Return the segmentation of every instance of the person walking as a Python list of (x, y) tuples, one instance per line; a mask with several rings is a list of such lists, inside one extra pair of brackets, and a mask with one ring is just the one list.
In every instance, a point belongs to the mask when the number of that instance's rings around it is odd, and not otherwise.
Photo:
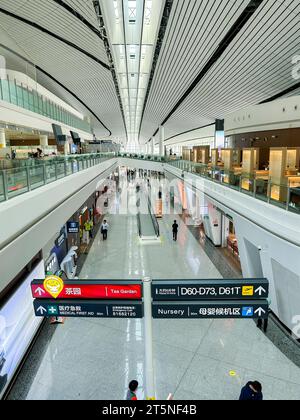
[(106, 220), (105, 219), (101, 226), (101, 232), (103, 236), (103, 239), (104, 241), (107, 240), (109, 226)]
[(248, 400), (259, 401), (263, 400), (262, 387), (262, 385), (257, 381), (253, 381), (255, 382), (249, 382), (242, 388), (239, 400), (243, 400), (246, 401)]
[(176, 220), (175, 220), (172, 226), (173, 238), (174, 241), (177, 241), (178, 233), (179, 226)]
[(133, 401), (137, 401), (137, 398), (136, 393), (139, 385), (137, 381), (135, 380), (134, 380), (129, 383), (129, 385), (128, 390), (126, 398), (126, 400)]

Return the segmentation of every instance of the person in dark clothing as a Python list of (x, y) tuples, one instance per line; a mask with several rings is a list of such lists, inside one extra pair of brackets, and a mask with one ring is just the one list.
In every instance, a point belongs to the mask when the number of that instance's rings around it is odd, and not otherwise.
[(268, 317), (264, 319), (259, 318), (257, 321), (257, 327), (261, 329), (263, 328), (264, 333), (268, 332), (267, 331), (268, 325), (268, 318), (271, 314), (271, 308), (270, 310), (271, 303), (271, 299), (269, 298), (267, 299), (269, 307), (268, 312)]
[(260, 329), (262, 329), (263, 326), (263, 330), (266, 334), (267, 331), (268, 325), (268, 318), (264, 319), (264, 320), (260, 318), (257, 321), (257, 327)]
[(127, 394), (126, 400), (132, 401), (136, 401), (137, 399), (136, 392), (138, 388), (139, 383), (135, 380), (134, 380), (129, 383), (129, 388)]
[(176, 241), (177, 241), (178, 232), (179, 226), (176, 220), (175, 220), (173, 225), (172, 226), (173, 236), (173, 240)]
[(253, 381), (255, 382), (249, 382), (242, 388), (241, 393), (239, 400), (245, 400), (243, 401), (251, 400), (258, 401), (263, 400), (262, 387), (262, 385), (257, 381)]

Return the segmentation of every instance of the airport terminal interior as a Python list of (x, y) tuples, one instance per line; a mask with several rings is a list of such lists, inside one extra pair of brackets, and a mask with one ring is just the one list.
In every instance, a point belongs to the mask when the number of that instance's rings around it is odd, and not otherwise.
[(0, 400), (25, 400), (164, 401), (241, 400), (300, 400), (300, 5), (298, 0), (0, 0)]

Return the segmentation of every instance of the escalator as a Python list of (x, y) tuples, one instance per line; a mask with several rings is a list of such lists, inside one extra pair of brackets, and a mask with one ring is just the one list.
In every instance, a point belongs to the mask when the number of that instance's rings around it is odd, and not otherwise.
[[(143, 241), (151, 241), (155, 240), (155, 241), (159, 240), (160, 236), (160, 232), (159, 225), (155, 216), (151, 202), (149, 194), (146, 188), (142, 190), (137, 191), (137, 206), (138, 210), (137, 215), (138, 230), (140, 239)], [(142, 213), (139, 209), (141, 208), (147, 210)]]

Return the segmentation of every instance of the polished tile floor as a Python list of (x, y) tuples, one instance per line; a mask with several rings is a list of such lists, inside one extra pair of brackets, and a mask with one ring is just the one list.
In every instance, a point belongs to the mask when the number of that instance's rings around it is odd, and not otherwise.
[[(241, 387), (249, 380), (261, 381), (265, 399), (300, 399), (300, 369), (295, 365), (258, 329), (252, 320), (155, 320), (154, 325), (154, 351), (157, 399), (165, 399), (170, 391), (176, 399), (196, 400), (209, 399), (238, 399)], [(35, 366), (27, 368), (31, 375), (31, 385), (23, 398), (32, 399), (124, 399), (128, 382), (136, 378), (140, 384), (138, 398), (144, 399), (144, 347), (143, 338), (144, 330), (142, 320), (68, 319), (64, 325), (59, 325), (47, 341), (47, 346)], [(99, 231), (79, 277), (104, 279), (137, 278), (148, 276), (155, 278), (221, 278), (220, 274), (190, 231), (178, 217), (180, 228), (178, 243), (173, 242), (170, 229), (174, 216), (166, 216), (160, 223), (162, 234), (162, 243), (143, 245), (138, 241), (136, 216), (110, 215), (108, 219), (110, 226), (108, 241), (103, 242)], [(23, 383), (17, 383), (9, 398), (17, 398)], [(39, 351), (38, 344), (33, 351)]]

